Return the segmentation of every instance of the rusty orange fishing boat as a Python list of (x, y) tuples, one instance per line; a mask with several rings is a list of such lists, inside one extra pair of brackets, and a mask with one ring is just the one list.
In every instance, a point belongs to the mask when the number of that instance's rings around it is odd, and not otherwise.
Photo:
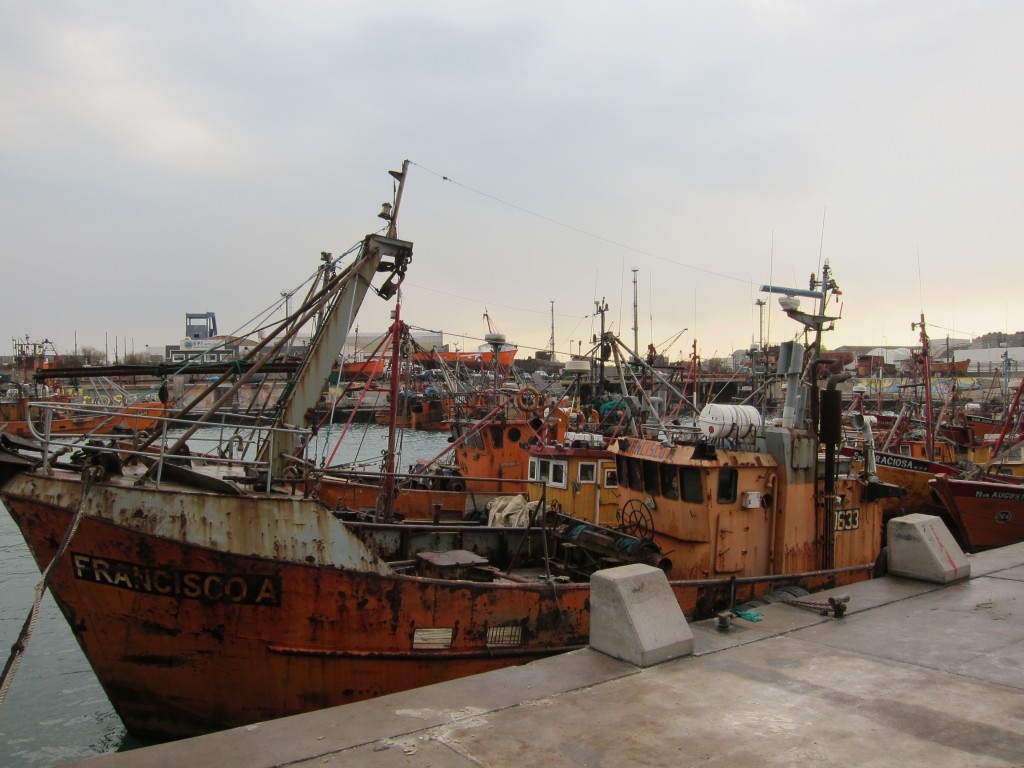
[(500, 366), (507, 369), (514, 363), (518, 351), (517, 347), (502, 349), (496, 353), (486, 345), (475, 351), (462, 351), (432, 350), (415, 353), (414, 359), (418, 362), (427, 365), (442, 363), (452, 366), (460, 364), (474, 369), (488, 370), (493, 367), (496, 354)]
[(969, 552), (1013, 544), (1024, 540), (1024, 478), (1012, 474), (995, 473), (1008, 452), (1018, 451), (1024, 437), (1020, 431), (1024, 383), (1018, 387), (997, 438), (991, 449), (991, 457), (987, 463), (960, 477), (936, 475), (929, 482), (933, 494), (943, 505), (952, 519), (956, 530)]
[(930, 482), (936, 497), (946, 508), (953, 523), (953, 529), (959, 536), (967, 551), (975, 551), (1004, 546), (1024, 541), (1024, 486), (1019, 478), (1000, 476), (991, 476), (973, 479), (943, 475), (935, 475)]
[[(863, 473), (855, 473), (839, 455), (841, 408), (836, 375), (820, 394), (821, 413), (812, 412), (806, 372), (817, 364), (817, 351), (789, 341), (781, 347), (779, 372), (787, 381), (787, 397), (779, 413), (764, 423), (758, 409), (750, 405), (707, 404), (689, 426), (666, 423), (655, 418), (628, 424), (622, 435), (606, 436), (584, 431), (567, 431), (563, 442), (531, 446), (529, 479), (543, 480), (546, 499), (583, 522), (564, 542), (570, 568), (594, 568), (595, 558), (614, 552), (620, 544), (585, 523), (606, 523), (650, 547), (671, 580), (687, 615), (705, 615), (731, 600), (757, 599), (776, 590), (789, 597), (797, 590), (815, 589), (867, 578), (880, 553), (883, 527), (882, 498), (901, 495), (904, 489)], [(619, 393), (633, 415), (659, 413), (653, 402), (645, 409), (642, 389)], [(826, 318), (793, 311), (789, 314), (817, 331)], [(622, 344), (609, 335), (605, 345), (615, 350)], [(684, 585), (702, 583), (701, 589), (687, 591)], [(819, 285), (831, 285), (827, 272)], [(574, 546), (589, 541), (590, 549)]]
[(362, 511), (375, 510), (409, 520), (434, 520), (457, 521), (486, 519), (487, 506), (495, 497), (526, 493), (527, 452), (524, 443), (536, 435), (539, 425), (536, 416), (515, 406), (517, 391), (492, 393), (482, 396), (478, 412), (470, 408), (462, 417), (447, 422), (452, 434), (448, 447), (436, 457), (415, 463), (404, 472), (385, 473), (341, 466), (331, 466), (311, 475), (307, 481), (309, 493), (330, 507)]
[[(526, 492), (527, 441), (535, 441), (544, 423), (539, 417), (546, 401), (534, 386), (505, 387), (500, 368), (493, 368), (491, 387), (448, 395), (447, 400), (454, 404), (442, 422), (451, 435), (447, 448), (435, 457), (417, 462), (404, 473), (369, 471), (357, 459), (354, 466), (330, 465), (307, 479), (307, 491), (329, 507), (371, 512), (389, 519), (394, 515), (407, 520), (436, 520), (457, 521), (487, 519), (487, 506), (495, 497)], [(378, 414), (377, 423), (387, 425), (390, 442), (385, 455), (390, 461), (397, 453), (393, 440), (401, 429), (415, 429), (417, 425), (407, 418), (410, 399), (399, 389), (398, 377), (391, 378), (387, 409)], [(401, 321), (397, 311), (388, 335), (385, 352), (391, 355), (390, 370), (402, 369), (401, 351), (407, 347), (408, 327)]]
[(385, 372), (385, 360), (382, 358), (359, 360), (352, 360), (344, 362), (341, 367), (341, 377), (346, 380), (357, 379), (369, 379), (382, 377)]
[[(317, 469), (307, 456), (311, 433), (297, 426), (319, 396), (363, 298), (371, 290), (386, 301), (396, 298), (412, 256), (412, 243), (398, 238), (397, 219), (408, 165), (392, 174), (398, 181), (387, 235), (368, 234), (352, 252), (322, 262), (305, 302), (252, 348), (251, 365), (229, 385), (230, 372), (208, 386), (224, 402), (288, 346), (298, 328), (317, 318), (317, 330), (272, 419), (247, 422), (209, 451), (190, 447), (200, 436), (220, 440), (220, 430), (202, 430), (216, 410), (211, 408), (170, 437), (164, 428), (142, 443), (80, 445), (72, 453), (56, 437), (29, 448), (0, 438), (0, 496), (15, 521), (88, 660), (129, 732), (159, 738), (181, 737), (344, 703), (515, 664), (582, 646), (589, 634), (589, 583), (590, 568), (564, 568), (569, 552), (611, 541), (613, 551), (593, 559), (597, 568), (627, 562), (661, 562), (660, 552), (627, 531), (594, 528), (601, 541), (568, 540), (578, 526), (538, 503), (519, 525), (397, 521), (394, 452), (388, 448), (380, 508), (369, 511), (329, 505), (314, 492)], [(752, 462), (772, 451), (778, 458), (755, 474), (761, 491), (768, 476), (777, 477), (776, 502), (728, 510), (737, 526), (747, 517), (774, 521), (784, 508), (799, 504), (815, 521), (774, 527), (774, 539), (797, 547), (797, 535), (815, 535), (805, 542), (825, 569), (858, 555), (843, 542), (873, 532), (874, 508), (866, 501), (858, 513), (830, 502), (817, 472), (815, 431), (803, 423), (759, 436)], [(680, 604), (689, 611), (730, 589), (743, 596), (772, 583), (793, 583), (801, 574), (783, 574), (783, 549), (767, 582), (716, 578), (673, 583)], [(869, 563), (827, 572), (834, 578), (871, 568)], [(792, 472), (800, 483), (783, 485), (783, 472)], [(208, 392), (179, 407), (183, 415)], [(721, 469), (708, 491), (722, 488)], [(28, 638), (22, 636), (14, 652), (23, 654)], [(734, 534), (728, 554), (742, 543)]]
[[(114, 707), (131, 733), (160, 738), (180, 737), (362, 699), (508, 665), (581, 646), (588, 636), (587, 585), (554, 584), (537, 561), (544, 526), (505, 529), (474, 525), (456, 529), (372, 521), (356, 511), (334, 510), (305, 491), (307, 431), (295, 427), (319, 396), (356, 311), (370, 287), (386, 301), (395, 297), (412, 257), (412, 243), (397, 238), (396, 219), (407, 169), (402, 167), (388, 235), (368, 235), (355, 251), (321, 266), (316, 286), (301, 307), (253, 348), (252, 365), (228, 390), (240, 386), (284, 349), (300, 326), (320, 317), (317, 333), (272, 422), (255, 421), (239, 429), (226, 446), (196, 454), (188, 443), (213, 415), (213, 407), (165, 442), (137, 445), (79, 445), (73, 453), (53, 438), (34, 449), (6, 440), (0, 453), (0, 495), (46, 577), (50, 589)], [(212, 393), (228, 379), (226, 374), (208, 387)]]
[(0, 432), (24, 438), (32, 438), (46, 433), (68, 435), (108, 435), (127, 434), (154, 429), (158, 423), (158, 418), (166, 413), (165, 405), (157, 401), (109, 406), (76, 403), (73, 399), (61, 396), (42, 399), (27, 397), (10, 398), (0, 402)]
[(501, 370), (508, 371), (514, 363), (519, 348), (514, 344), (508, 343), (505, 336), (494, 324), (486, 310), (483, 316), (487, 329), (484, 338), (485, 343), (481, 345), (474, 351), (465, 351), (442, 349), (420, 350), (412, 355), (413, 360), (427, 367), (432, 367), (443, 364), (452, 367), (463, 367), (480, 371), (493, 371), (496, 365)]

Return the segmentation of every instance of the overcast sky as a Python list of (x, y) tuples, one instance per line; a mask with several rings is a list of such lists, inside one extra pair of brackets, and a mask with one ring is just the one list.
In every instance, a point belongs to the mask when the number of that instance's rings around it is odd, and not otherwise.
[[(751, 345), (761, 333), (756, 303), (762, 283), (801, 287), (827, 258), (842, 292), (842, 318), (825, 344), (914, 345), (922, 311), (935, 338), (1024, 329), (1020, 265), (1024, 231), (1022, 3), (927, 0), (916, 2), (527, 2), (51, 2), (0, 3), (0, 246), (3, 260), (0, 341), (9, 355), (12, 338), (51, 339), (62, 352), (82, 345), (143, 351), (180, 340), (186, 312), (215, 311), (222, 333), (240, 328), (315, 271), (321, 251), (341, 252), (382, 224), (375, 214), (393, 192), (387, 171), (411, 160), (398, 234), (416, 244), (402, 299), (403, 318), (415, 327), (443, 330), (458, 345), (474, 348), (484, 333), (485, 308), (503, 333), (524, 347), (548, 347), (553, 313), (556, 348), (563, 355), (598, 330), (594, 301), (608, 302), (607, 324), (632, 345), (635, 274), (640, 347), (652, 341), (675, 360), (696, 342), (704, 358)], [(362, 333), (387, 327), (390, 305), (370, 295), (358, 317)], [(772, 343), (790, 338), (798, 329), (771, 302), (763, 330)]]

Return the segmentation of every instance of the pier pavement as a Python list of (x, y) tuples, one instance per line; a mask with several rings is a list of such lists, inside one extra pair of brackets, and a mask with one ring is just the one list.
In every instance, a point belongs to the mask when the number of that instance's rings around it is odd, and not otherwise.
[(968, 557), (972, 572), (968, 580), (942, 585), (888, 576), (810, 598), (819, 602), (839, 592), (849, 595), (847, 615), (838, 619), (782, 603), (758, 608), (762, 621), (735, 620), (728, 630), (717, 629), (713, 621), (691, 624), (695, 654), (641, 669), (590, 648), (516, 667), (371, 700), (177, 742), (93, 758), (80, 763), (81, 768), (235, 768), (354, 766), (369, 768), (498, 768), (595, 766), (886, 766), (971, 767), (1024, 766), (1024, 543)]

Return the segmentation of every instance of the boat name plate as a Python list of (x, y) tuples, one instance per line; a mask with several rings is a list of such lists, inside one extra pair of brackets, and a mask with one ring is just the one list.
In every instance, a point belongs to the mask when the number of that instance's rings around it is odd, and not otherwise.
[(179, 569), (172, 567), (153, 567), (80, 553), (72, 553), (74, 578), (102, 585), (159, 596), (200, 600), (209, 603), (228, 603), (274, 607), (280, 607), (282, 590), (280, 575), (218, 573)]

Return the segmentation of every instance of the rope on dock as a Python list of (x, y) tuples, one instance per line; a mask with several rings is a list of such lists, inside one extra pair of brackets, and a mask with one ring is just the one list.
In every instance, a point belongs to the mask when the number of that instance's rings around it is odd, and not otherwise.
[(99, 466), (88, 466), (82, 473), (83, 482), (80, 502), (71, 524), (67, 530), (54, 556), (43, 572), (35, 590), (35, 598), (17, 640), (11, 648), (11, 652), (0, 677), (0, 708), (3, 703), (26, 651), (28, 643), (38, 619), (40, 605), (50, 580), (53, 569), (67, 549), (84, 515), (86, 499), (94, 481), (102, 479), (105, 474), (104, 468)]

